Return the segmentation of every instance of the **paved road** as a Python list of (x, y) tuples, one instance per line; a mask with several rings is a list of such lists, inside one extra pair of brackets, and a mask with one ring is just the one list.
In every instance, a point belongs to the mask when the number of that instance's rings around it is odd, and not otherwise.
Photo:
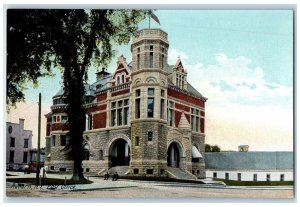
[[(114, 182), (110, 180), (103, 180), (103, 178), (96, 178), (92, 177), (93, 184), (83, 185), (68, 186), (63, 189), (61, 185), (54, 189), (50, 190), (48, 185), (42, 188), (34, 189), (34, 186), (25, 188), (11, 188), (12, 183), (7, 183), (7, 197), (43, 197), (84, 198), (88, 197), (93, 198), (125, 198), (129, 199), (136, 198), (157, 199), (170, 198), (182, 198), (180, 199), (189, 198), (249, 198), (253, 199), (264, 198), (293, 198), (294, 191), (291, 186), (269, 187), (213, 187), (205, 185), (185, 183), (173, 183), (152, 181), (120, 180)], [(55, 178), (64, 178), (65, 176), (70, 179), (70, 175), (53, 174), (49, 174), (48, 177)], [(34, 177), (36, 174), (25, 175), (21, 173), (9, 173), (17, 176), (15, 177)]]

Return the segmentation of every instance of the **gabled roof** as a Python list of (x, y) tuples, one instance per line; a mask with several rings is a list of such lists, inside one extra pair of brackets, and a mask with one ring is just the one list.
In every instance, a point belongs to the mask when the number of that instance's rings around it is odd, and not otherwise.
[(256, 152), (219, 152), (205, 153), (205, 161), (206, 169), (217, 170), (270, 170), (289, 169), (293, 169), (293, 152)]

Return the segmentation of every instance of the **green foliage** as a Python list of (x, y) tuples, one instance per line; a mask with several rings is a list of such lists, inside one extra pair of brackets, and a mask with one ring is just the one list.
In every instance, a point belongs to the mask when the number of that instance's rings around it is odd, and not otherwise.
[(205, 152), (220, 152), (221, 150), (219, 146), (217, 145), (213, 145), (205, 144)]

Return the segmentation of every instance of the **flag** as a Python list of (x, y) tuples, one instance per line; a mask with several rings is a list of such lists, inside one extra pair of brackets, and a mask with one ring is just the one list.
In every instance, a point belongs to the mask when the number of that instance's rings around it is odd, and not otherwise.
[(160, 22), (157, 16), (152, 12), (151, 11), (150, 16), (151, 18), (159, 24), (160, 24)]

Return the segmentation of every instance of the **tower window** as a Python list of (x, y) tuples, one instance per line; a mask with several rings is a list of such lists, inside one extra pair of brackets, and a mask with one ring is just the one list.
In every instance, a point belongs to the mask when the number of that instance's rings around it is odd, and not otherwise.
[(153, 137), (153, 132), (152, 131), (148, 131), (148, 141), (152, 141)]
[(137, 69), (140, 69), (140, 54), (138, 54), (137, 57)]
[(150, 63), (149, 68), (153, 68), (154, 67), (153, 63), (154, 65), (154, 56), (153, 52), (150, 52)]
[(147, 117), (149, 118), (153, 118), (154, 116), (154, 88), (148, 88), (148, 92), (147, 107)]
[(138, 119), (140, 118), (140, 98), (137, 98), (135, 101), (135, 118)]
[(137, 135), (135, 138), (135, 146), (139, 146), (139, 137)]

